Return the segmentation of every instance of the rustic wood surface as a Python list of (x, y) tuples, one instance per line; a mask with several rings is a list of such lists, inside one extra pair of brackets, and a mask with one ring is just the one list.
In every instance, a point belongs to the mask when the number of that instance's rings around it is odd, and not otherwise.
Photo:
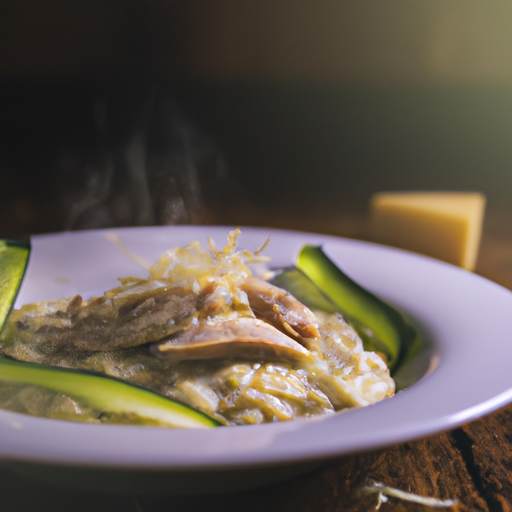
[[(378, 509), (378, 494), (363, 494), (363, 489), (370, 484), (377, 482), (418, 495), (441, 499), (458, 499), (460, 504), (442, 510), (505, 512), (512, 510), (512, 405), (490, 415), (451, 431), (381, 450), (350, 456), (328, 461), (312, 472), (284, 483), (246, 492), (204, 496), (142, 496), (97, 494), (46, 484), (0, 469), (0, 509), (7, 512), (46, 511), (58, 512), (73, 510), (80, 512), (149, 512), (221, 510), (225, 512), (237, 511), (324, 512), (337, 511), (362, 512)], [(243, 208), (233, 205), (232, 209), (225, 208), (215, 219), (217, 224), (249, 224), (317, 231), (358, 238), (366, 238), (364, 213), (354, 212), (332, 217), (329, 222), (296, 212), (278, 212), (244, 204)], [(484, 231), (477, 273), (512, 289), (512, 238), (507, 238), (508, 227), (503, 220), (490, 218)], [(383, 511), (425, 511), (433, 508), (391, 497), (379, 507)]]

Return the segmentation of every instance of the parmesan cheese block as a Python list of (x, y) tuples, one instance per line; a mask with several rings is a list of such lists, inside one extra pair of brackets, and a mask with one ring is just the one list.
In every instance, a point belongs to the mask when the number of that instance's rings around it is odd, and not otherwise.
[(391, 192), (389, 193), (377, 193), (371, 198), (370, 209), (370, 227), (372, 236), (376, 241), (431, 256), (473, 271), (476, 264), (481, 235), (485, 204), (485, 195), (478, 193), (452, 192)]

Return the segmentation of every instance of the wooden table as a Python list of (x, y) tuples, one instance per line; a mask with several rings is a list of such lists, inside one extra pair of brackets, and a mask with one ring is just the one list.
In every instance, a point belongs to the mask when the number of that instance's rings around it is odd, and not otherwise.
[[(512, 405), (483, 418), (451, 431), (381, 450), (330, 460), (312, 472), (290, 481), (269, 487), (245, 492), (211, 496), (188, 496), (184, 497), (156, 496), (104, 495), (53, 486), (0, 470), (0, 508), (3, 512), (48, 511), (119, 512), (244, 511), (317, 512), (342, 511), (361, 512), (376, 509), (378, 494), (364, 495), (361, 491), (366, 485), (376, 482), (416, 494), (441, 499), (459, 499), (459, 505), (449, 510), (486, 511), (512, 511)], [(246, 203), (226, 208), (215, 219), (218, 224), (248, 224), (318, 231), (357, 238), (365, 238), (365, 218), (361, 212), (346, 213), (331, 217), (326, 224), (325, 219), (290, 211), (280, 211)], [(492, 218), (486, 223), (477, 272), (484, 276), (512, 289), (512, 239), (503, 234), (508, 231), (507, 220)], [(432, 509), (423, 505), (412, 504), (392, 497), (380, 507), (381, 511), (423, 511)]]

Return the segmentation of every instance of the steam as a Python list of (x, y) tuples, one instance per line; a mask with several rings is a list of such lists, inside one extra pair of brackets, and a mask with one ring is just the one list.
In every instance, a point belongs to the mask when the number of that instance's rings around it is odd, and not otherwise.
[(201, 184), (201, 169), (224, 167), (212, 141), (199, 132), (184, 115), (178, 105), (171, 99), (155, 100), (154, 94), (132, 113), (127, 123), (123, 126), (123, 116), (111, 109), (105, 100), (98, 101), (94, 110), (95, 123), (98, 139), (94, 163), (73, 165), (84, 175), (83, 184), (72, 199), (65, 225), (66, 230), (150, 225), (197, 224), (204, 221), (204, 202)]

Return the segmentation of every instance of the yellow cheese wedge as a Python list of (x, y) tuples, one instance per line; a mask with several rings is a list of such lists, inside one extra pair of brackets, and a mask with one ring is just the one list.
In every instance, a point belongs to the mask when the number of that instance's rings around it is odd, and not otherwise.
[(371, 235), (376, 241), (431, 256), (473, 271), (476, 264), (481, 235), (485, 204), (485, 195), (478, 193), (452, 192), (385, 192), (375, 194), (370, 201), (370, 223)]

